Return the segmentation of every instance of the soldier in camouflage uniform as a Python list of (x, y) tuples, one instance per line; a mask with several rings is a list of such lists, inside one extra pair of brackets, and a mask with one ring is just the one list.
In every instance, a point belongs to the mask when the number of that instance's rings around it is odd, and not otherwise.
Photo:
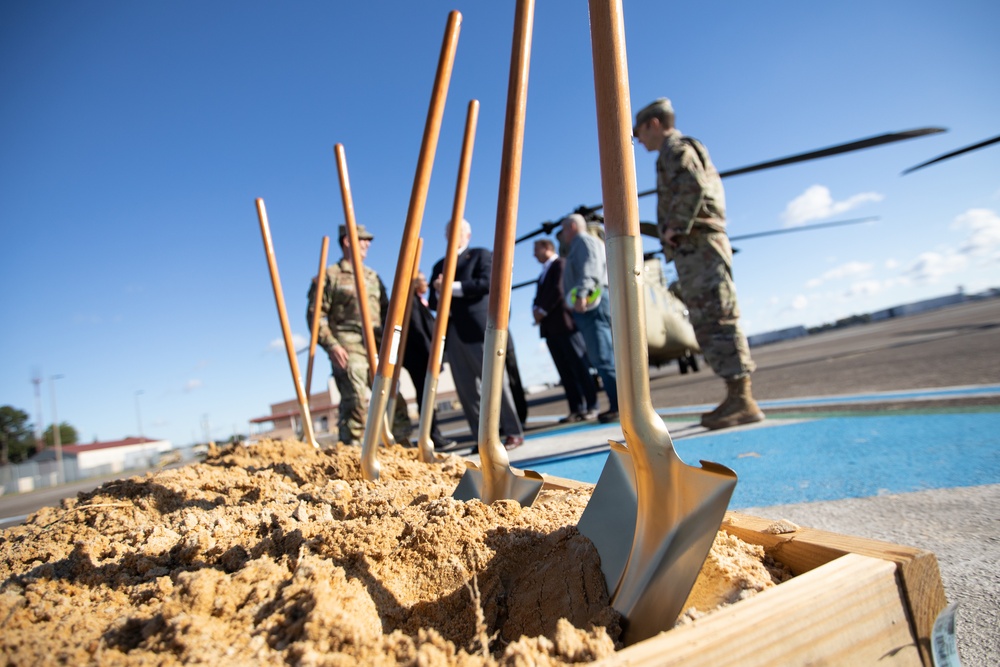
[(732, 251), (726, 231), (724, 191), (721, 180), (704, 146), (695, 139), (682, 135), (674, 126), (674, 113), (670, 100), (662, 97), (637, 112), (633, 135), (649, 151), (657, 151), (658, 230), (665, 255), (675, 263), (683, 300), (689, 309), (691, 322), (704, 357), (715, 373), (726, 381), (727, 397), (716, 409), (702, 416), (701, 424), (711, 430), (764, 420), (764, 415), (751, 395), (750, 375), (755, 368), (746, 338), (738, 324), (739, 311), (732, 273)]
[[(335, 264), (328, 266), (321, 306), (318, 342), (329, 356), (336, 385), (340, 395), (338, 414), (339, 440), (345, 444), (360, 445), (364, 433), (371, 390), (370, 371), (366, 352), (352, 264), (350, 257), (350, 242), (345, 225), (340, 225), (339, 240), (344, 257)], [(380, 344), (384, 319), (388, 309), (388, 299), (385, 287), (377, 273), (372, 268), (364, 267), (365, 286), (377, 345)], [(392, 429), (396, 441), (405, 444), (412, 428), (406, 413), (406, 406), (402, 396), (398, 395)], [(373, 236), (362, 224), (357, 227), (360, 257), (364, 262)], [(307, 321), (311, 327), (314, 309), (316, 282), (314, 277), (308, 295)]]

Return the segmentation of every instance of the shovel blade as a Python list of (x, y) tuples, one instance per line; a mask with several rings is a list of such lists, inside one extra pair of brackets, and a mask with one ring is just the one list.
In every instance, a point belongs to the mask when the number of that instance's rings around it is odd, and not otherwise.
[(651, 495), (658, 507), (643, 507), (640, 496), (636, 534), (627, 564), (612, 600), (613, 606), (625, 617), (622, 640), (628, 645), (644, 640), (672, 627), (681, 612), (705, 561), (723, 519), (736, 484), (736, 473), (721, 465), (703, 461), (701, 469), (687, 465), (675, 456), (670, 463), (670, 489), (660, 489)]
[(498, 499), (515, 499), (524, 507), (530, 506), (535, 500), (542, 488), (544, 481), (541, 475), (533, 471), (517, 471), (508, 467), (492, 485), (487, 485), (482, 471), (473, 463), (467, 461), (467, 468), (453, 494), (454, 499), (465, 501), (480, 499), (489, 504)]
[(614, 592), (624, 570), (632, 545), (635, 529), (637, 506), (636, 482), (631, 458), (626, 445), (609, 439), (610, 452), (590, 499), (578, 523), (578, 530), (594, 544), (600, 557), (602, 571), (610, 595)]

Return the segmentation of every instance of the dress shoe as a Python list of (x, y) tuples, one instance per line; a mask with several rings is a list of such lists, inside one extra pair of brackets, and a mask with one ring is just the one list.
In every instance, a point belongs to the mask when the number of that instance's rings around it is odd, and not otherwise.
[(505, 438), (504, 445), (505, 449), (510, 450), (516, 449), (524, 444), (524, 438), (521, 436), (508, 436)]
[(586, 420), (584, 414), (578, 412), (574, 412), (558, 420), (558, 423), (564, 424), (569, 423), (574, 423)]
[(455, 440), (444, 440), (439, 443), (437, 442), (434, 443), (436, 452), (437, 451), (445, 452), (460, 448), (461, 445)]
[(617, 411), (609, 410), (605, 412), (598, 415), (598, 419), (600, 423), (607, 423), (619, 420), (619, 412)]

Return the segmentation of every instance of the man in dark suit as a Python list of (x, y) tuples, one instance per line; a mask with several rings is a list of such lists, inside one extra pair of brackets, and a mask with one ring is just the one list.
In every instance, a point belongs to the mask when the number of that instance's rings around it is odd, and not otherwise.
[[(418, 272), (414, 284), (413, 303), (406, 340), (406, 347), (402, 364), (409, 374), (414, 385), (419, 409), (423, 407), (423, 395), (435, 326), (435, 320), (427, 305), (426, 298), (428, 283), (426, 277), (422, 272)], [(445, 438), (440, 432), (436, 415), (436, 408), (432, 414), (430, 437), (436, 450), (446, 451), (455, 448), (456, 442)]]
[[(478, 437), (484, 344), (487, 322), (492, 259), (491, 251), (484, 248), (470, 248), (471, 226), (463, 219), (460, 232), (445, 351), (462, 407), (472, 433)], [(524, 443), (522, 424), (516, 411), (507, 372), (504, 372), (500, 419), (501, 435), (505, 436), (504, 445), (510, 450)], [(432, 269), (432, 288), (428, 300), (429, 308), (437, 312), (444, 262), (441, 258)], [(450, 229), (445, 232), (450, 236)]]
[(546, 342), (564, 389), (570, 412), (560, 423), (569, 423), (596, 419), (598, 412), (598, 401), (595, 381), (589, 371), (589, 363), (583, 336), (577, 329), (564, 296), (563, 279), (565, 260), (556, 254), (553, 241), (542, 238), (534, 243), (534, 255), (543, 266), (537, 285), (536, 295), (533, 305), (534, 320), (539, 327), (541, 336)]

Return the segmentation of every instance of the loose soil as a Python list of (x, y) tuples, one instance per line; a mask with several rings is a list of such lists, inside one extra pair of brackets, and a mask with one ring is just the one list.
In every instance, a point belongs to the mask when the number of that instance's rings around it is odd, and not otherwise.
[[(113, 482), (30, 516), (24, 525), (0, 531), (0, 654), (5, 664), (142, 665), (208, 664), (217, 665), (559, 665), (589, 662), (613, 654), (620, 633), (619, 616), (609, 604), (596, 548), (574, 528), (589, 498), (590, 488), (543, 491), (531, 508), (514, 502), (460, 502), (450, 497), (466, 466), (454, 455), (435, 465), (420, 463), (415, 450), (397, 447), (380, 450), (381, 480), (375, 484), (362, 479), (358, 448), (341, 446), (321, 451), (293, 441), (267, 441), (248, 447), (237, 445), (213, 452), (205, 462)], [(766, 557), (761, 549), (720, 531), (679, 624), (777, 584), (791, 575)]]

